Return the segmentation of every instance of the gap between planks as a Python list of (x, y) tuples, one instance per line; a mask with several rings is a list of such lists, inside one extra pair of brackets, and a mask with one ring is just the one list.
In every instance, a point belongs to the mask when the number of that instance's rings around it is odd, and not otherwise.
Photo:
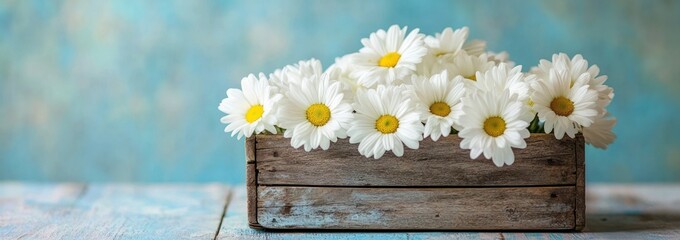
[(229, 187), (225, 202), (224, 207), (220, 216), (220, 220), (214, 235), (212, 239), (215, 240), (216, 240), (219, 235), (226, 213), (227, 210), (230, 204), (233, 199), (234, 189)]

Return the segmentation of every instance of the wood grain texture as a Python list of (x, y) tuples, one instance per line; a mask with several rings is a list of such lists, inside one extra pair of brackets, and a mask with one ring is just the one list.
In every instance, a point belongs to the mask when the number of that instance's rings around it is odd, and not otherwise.
[(581, 231), (586, 225), (586, 218), (585, 214), (586, 210), (586, 205), (585, 201), (586, 197), (585, 168), (585, 141), (583, 135), (579, 134), (575, 140), (576, 175), (577, 175), (576, 181), (575, 212), (575, 231)]
[(257, 218), (257, 183), (256, 181), (257, 177), (256, 167), (254, 162), (246, 164), (246, 170), (247, 172), (246, 177), (247, 195), (248, 199), (247, 203), (248, 215), (248, 222), (252, 228), (262, 228), (258, 223)]
[[(36, 214), (27, 216), (27, 221), (23, 224), (32, 224), (31, 221), (43, 221), (44, 223), (29, 231), (21, 231), (20, 237), (31, 239), (186, 239), (209, 239), (214, 237), (218, 231), (227, 199), (228, 189), (222, 185), (162, 185), (96, 184), (87, 186), (87, 191), (67, 206), (57, 206), (57, 210), (48, 210), (49, 215)], [(26, 207), (35, 207), (40, 206), (25, 200)], [(6, 224), (2, 221), (0, 229), (6, 229)], [(16, 210), (19, 212), (24, 211), (23, 207)], [(13, 214), (11, 219), (19, 219)], [(21, 216), (18, 212), (16, 216)]]
[(86, 184), (37, 184), (15, 183), (0, 183), (0, 239), (37, 238), (33, 234), (42, 230), (59, 224), (61, 220), (65, 218), (70, 214), (75, 204), (83, 195), (86, 189)]
[(504, 229), (511, 230), (574, 229), (574, 187), (489, 188), (354, 188), (266, 186), (258, 188), (258, 221), (264, 228), (283, 229), (363, 229), (426, 230), (430, 229), (445, 230), (485, 230)]
[(256, 158), (256, 154), (255, 145), (256, 141), (255, 137), (250, 137), (246, 139), (245, 144), (245, 152), (246, 162), (249, 163), (254, 163)]
[(246, 167), (246, 184), (248, 191), (248, 199), (247, 203), (248, 215), (248, 222), (251, 228), (261, 228), (257, 221), (256, 209), (257, 195), (257, 180), (256, 157), (256, 141), (255, 137), (250, 137), (246, 139), (245, 145)]
[(424, 139), (418, 150), (406, 150), (404, 156), (399, 158), (389, 153), (377, 160), (365, 158), (358, 153), (356, 144), (349, 144), (347, 139), (342, 139), (332, 145), (328, 151), (316, 150), (307, 153), (302, 149), (295, 149), (290, 146), (289, 140), (279, 135), (257, 135), (255, 144), (257, 160), (257, 185), (347, 186), (413, 186), (417, 187), (434, 186), (498, 186), (575, 185), (577, 177), (574, 149), (574, 139), (568, 138), (557, 140), (551, 134), (534, 134), (526, 140), (528, 145), (527, 149), (514, 149), (516, 160), (513, 165), (499, 168), (494, 165), (491, 160), (482, 159), (470, 160), (468, 150), (459, 149), (460, 138), (453, 136), (443, 138), (436, 142)]

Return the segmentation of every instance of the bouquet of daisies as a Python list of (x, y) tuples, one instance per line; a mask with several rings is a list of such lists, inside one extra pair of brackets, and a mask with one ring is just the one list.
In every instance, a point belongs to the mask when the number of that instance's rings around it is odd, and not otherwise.
[(616, 139), (612, 129), (616, 122), (606, 110), (613, 97), (613, 89), (604, 84), (607, 77), (599, 74), (599, 67), (590, 64), (580, 55), (570, 57), (563, 53), (552, 55), (552, 61), (540, 60), (538, 65), (527, 72), (509, 60), (507, 53), (486, 52), (486, 42), (478, 40), (468, 41), (468, 28), (453, 29), (447, 28), (433, 36), (425, 36), (416, 29), (409, 32), (404, 28), (394, 25), (386, 31), (381, 29), (360, 41), (365, 46), (357, 52), (337, 58), (334, 64), (324, 70), (320, 62), (314, 59), (283, 67), (270, 74), (249, 75), (241, 80), (241, 89), (227, 89), (227, 95), (218, 108), (227, 115), (220, 120), (228, 125), (224, 130), (240, 137), (263, 133), (284, 134), (294, 148), (304, 147), (307, 152), (319, 148), (325, 150), (340, 138), (349, 138), (349, 143), (358, 144), (358, 151), (364, 156), (378, 159), (388, 150), (398, 157), (404, 154), (404, 146), (418, 150), (420, 141), (429, 137), (433, 141), (456, 133), (461, 139), (460, 148), (469, 149), (472, 160), (482, 155), (499, 166), (512, 164), (514, 160), (513, 148), (525, 148), (531, 132), (553, 133), (557, 139), (582, 133), (587, 143), (599, 148), (605, 148)]

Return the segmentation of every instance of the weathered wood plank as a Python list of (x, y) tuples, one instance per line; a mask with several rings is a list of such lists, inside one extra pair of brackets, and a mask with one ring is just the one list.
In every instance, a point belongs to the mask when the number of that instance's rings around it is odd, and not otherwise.
[(256, 153), (257, 181), (259, 185), (349, 186), (492, 186), (575, 185), (577, 177), (574, 149), (574, 139), (566, 138), (557, 141), (552, 135), (542, 134), (533, 134), (527, 141), (528, 147), (524, 149), (513, 149), (517, 159), (513, 165), (500, 168), (494, 166), (492, 161), (479, 159), (473, 160), (469, 159), (469, 151), (459, 149), (460, 138), (452, 136), (433, 142), (425, 139), (418, 150), (406, 150), (403, 158), (395, 157), (389, 153), (378, 160), (368, 159), (360, 155), (355, 144), (349, 144), (347, 139), (342, 139), (332, 145), (328, 151), (316, 150), (307, 153), (302, 149), (295, 149), (290, 146), (289, 140), (279, 135), (256, 135)]
[(288, 239), (293, 240), (320, 239), (347, 240), (370, 239), (393, 239), (397, 240), (404, 239), (453, 239), (499, 239), (500, 233), (484, 232), (417, 232), (413, 233), (403, 232), (313, 232), (291, 231), (282, 231), (284, 232), (258, 230), (249, 228), (246, 208), (247, 196), (246, 186), (235, 187), (230, 203), (223, 220), (217, 239), (240, 239), (244, 240), (253, 239), (281, 240)]
[(120, 238), (133, 239), (211, 239), (217, 234), (218, 228), (227, 199), (228, 188), (222, 185), (136, 185), (122, 184), (104, 185), (89, 185), (85, 194), (69, 207), (60, 210), (66, 213), (53, 218), (46, 224), (29, 232), (24, 232), (23, 236), (32, 239), (116, 239)]
[(258, 188), (258, 221), (264, 228), (283, 229), (385, 229), (406, 230), (410, 229), (421, 230), (425, 229), (452, 230), (460, 229), (471, 230), (518, 229), (574, 229), (574, 187), (489, 188), (356, 188), (268, 186)]
[(30, 237), (32, 233), (36, 232), (48, 226), (58, 224), (61, 219), (70, 214), (70, 209), (83, 194), (86, 186), (83, 184), (37, 184), (15, 183), (5, 182), (7, 183), (0, 183), (0, 239), (17, 239)]
[(586, 218), (585, 213), (586, 209), (585, 196), (585, 191), (586, 187), (585, 180), (585, 141), (583, 135), (579, 134), (575, 140), (576, 175), (576, 179), (575, 216), (575, 230), (580, 231), (585, 227), (586, 223)]

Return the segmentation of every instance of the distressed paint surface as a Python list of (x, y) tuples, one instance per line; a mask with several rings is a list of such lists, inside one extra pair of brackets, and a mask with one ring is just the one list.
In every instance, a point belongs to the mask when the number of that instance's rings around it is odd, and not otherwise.
[(71, 1), (0, 1), (0, 113), (0, 179), (43, 181), (199, 181), (244, 182), (243, 142), (224, 134), (217, 105), (229, 87), (237, 87), (241, 78), (251, 72), (267, 72), (302, 59), (317, 57), (327, 66), (336, 57), (361, 48), (359, 39), (380, 28), (385, 28), (394, 23), (421, 28), (422, 32), (431, 34), (448, 26), (470, 26), (472, 37), (486, 39), (490, 50), (509, 51), (513, 60), (527, 68), (556, 52), (581, 53), (609, 76), (609, 84), (616, 89), (616, 98), (609, 110), (620, 119), (615, 129), (620, 139), (606, 151), (587, 148), (588, 181), (680, 181), (680, 128), (676, 127), (680, 119), (680, 70), (677, 66), (680, 16), (680, 1), (585, 1), (440, 1), (424, 4), (419, 1)]
[(0, 239), (16, 239), (20, 238), (33, 239), (208, 239), (213, 238), (220, 224), (229, 191), (228, 187), (216, 184), (208, 185), (159, 185), (101, 184), (75, 186), (66, 184), (30, 185), (0, 184)]
[(566, 230), (575, 228), (575, 186), (556, 187), (458, 188), (372, 188), (322, 187), (288, 187), (264, 186), (257, 189), (257, 221), (261, 227), (272, 229), (367, 229), (380, 230), (384, 229), (403, 230), (493, 230), (497, 229), (518, 230)]
[[(588, 188), (588, 224), (583, 233), (563, 232), (341, 232), (289, 232), (261, 231), (250, 229), (247, 224), (246, 197), (246, 188), (242, 186), (231, 187), (223, 185), (161, 185), (97, 184), (93, 185), (75, 184), (36, 184), (0, 182), (0, 239), (13, 239), (23, 237), (29, 239), (42, 239), (59, 237), (88, 239), (208, 239), (215, 237), (219, 239), (443, 239), (661, 239), (680, 239), (680, 185), (619, 185), (591, 184)], [(196, 215), (203, 215), (205, 219), (197, 219)], [(220, 218), (222, 222), (210, 220)]]

